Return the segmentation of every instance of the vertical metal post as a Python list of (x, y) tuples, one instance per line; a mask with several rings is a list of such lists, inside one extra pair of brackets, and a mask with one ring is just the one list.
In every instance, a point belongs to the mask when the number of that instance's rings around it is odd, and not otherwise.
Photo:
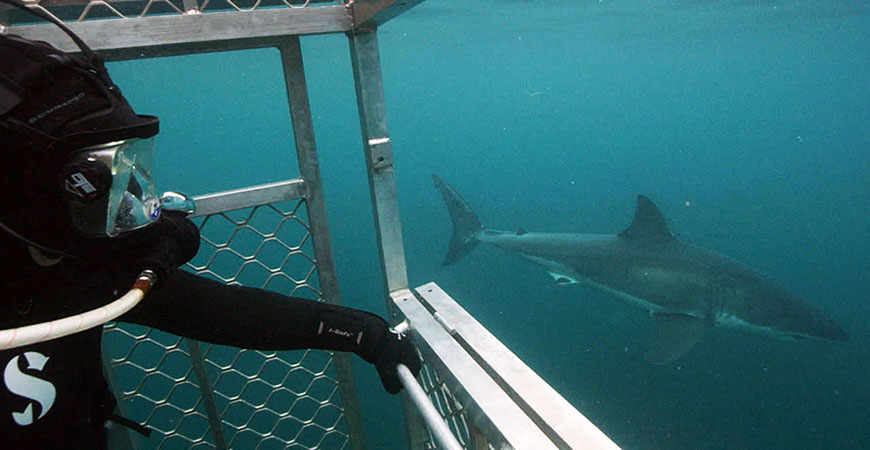
[[(324, 301), (335, 304), (341, 304), (334, 262), (331, 251), (331, 240), (327, 220), (326, 211), (318, 162), (299, 37), (295, 36), (286, 36), (279, 45), (292, 121), (300, 173), (306, 188), (306, 205), (320, 287)], [(337, 372), (338, 386), (344, 409), (352, 448), (356, 450), (365, 449), (363, 427), (349, 353), (337, 353), (332, 356)]]
[[(396, 312), (390, 299), (390, 293), (408, 287), (408, 283), (398, 206), (390, 138), (388, 132), (385, 101), (379, 57), (379, 51), (376, 29), (366, 30), (356, 30), (348, 34), (353, 73), (374, 218), (376, 235), (382, 271), (388, 311), (392, 319), (396, 319)], [(422, 418), (407, 395), (403, 393), (402, 402), (409, 448), (414, 449), (423, 449), (427, 437)]]
[(199, 342), (193, 339), (184, 339), (188, 347), (195, 377), (199, 386), (206, 414), (212, 433), (214, 440), (214, 444), (217, 450), (226, 450), (228, 447), (222, 429), (222, 421), (215, 401), (213, 387), (208, 377), (205, 367), (205, 359), (200, 347)]
[(379, 57), (378, 43), (376, 30), (359, 30), (348, 34), (359, 114), (375, 223), (377, 240), (387, 296), (394, 291), (407, 288), (408, 284), (398, 206), (390, 138), (388, 133), (385, 102)]
[[(128, 402), (121, 401), (122, 397), (122, 392), (115, 386), (116, 374), (115, 366), (112, 363), (112, 359), (110, 358), (106, 349), (109, 333), (106, 332), (112, 327), (116, 327), (117, 324), (103, 325), (101, 344), (101, 357), (103, 365), (103, 370), (104, 378), (108, 384), (110, 390), (117, 400), (116, 413), (128, 418), (134, 416), (129, 412)], [(136, 450), (137, 446), (130, 438), (131, 431), (123, 426), (124, 430), (115, 430), (116, 433), (126, 434), (126, 439), (130, 441), (131, 450)], [(0, 6), (0, 14), (2, 14), (2, 6)], [(109, 436), (110, 443), (113, 438)]]

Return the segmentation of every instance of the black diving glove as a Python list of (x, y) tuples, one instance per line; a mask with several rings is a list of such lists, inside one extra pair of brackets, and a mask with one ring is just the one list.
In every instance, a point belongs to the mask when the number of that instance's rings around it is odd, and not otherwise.
[(199, 249), (200, 240), (198, 228), (182, 213), (171, 211), (164, 211), (157, 222), (145, 228), (112, 238), (95, 238), (82, 241), (84, 250), (79, 253), (86, 261), (115, 272), (134, 275), (145, 269), (152, 270), (157, 276), (158, 281), (166, 279), (173, 270), (191, 260)]
[(143, 269), (149, 269), (155, 272), (159, 281), (165, 279), (170, 272), (186, 263), (195, 257), (199, 249), (200, 241), (199, 231), (195, 224), (186, 218), (185, 214), (173, 211), (164, 211), (157, 223), (142, 231), (142, 235), (136, 238), (140, 243), (138, 248), (143, 250), (133, 265), (138, 265)]
[(335, 307), (320, 313), (317, 322), (316, 336), (317, 342), (313, 347), (322, 349), (354, 352), (366, 361), (374, 364), (385, 390), (392, 395), (403, 389), (397, 374), (397, 364), (405, 364), (416, 378), (420, 370), (421, 363), (416, 350), (410, 339), (392, 331), (386, 321), (378, 316), (367, 312), (341, 307)]
[(401, 363), (405, 365), (416, 378), (421, 368), (421, 363), (415, 347), (407, 336), (403, 336), (389, 328), (384, 336), (384, 341), (381, 347), (381, 351), (375, 362), (375, 366), (385, 390), (391, 394), (396, 394), (403, 388), (397, 373), (397, 365)]

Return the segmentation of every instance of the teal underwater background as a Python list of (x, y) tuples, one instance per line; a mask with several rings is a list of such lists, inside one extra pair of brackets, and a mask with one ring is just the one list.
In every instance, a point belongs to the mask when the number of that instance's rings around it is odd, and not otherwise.
[[(410, 280), (415, 285), (436, 281), (617, 443), (628, 449), (858, 449), (870, 446), (870, 324), (870, 1), (622, 1), (552, 0), (528, 1), (430, 0), (380, 28), (379, 40)], [(637, 194), (646, 194), (658, 204), (678, 238), (731, 256), (771, 276), (825, 312), (853, 336), (850, 342), (784, 341), (716, 328), (685, 358), (663, 366), (649, 365), (642, 356), (654, 331), (646, 313), (584, 286), (556, 286), (543, 270), (485, 245), (455, 265), (441, 267), (451, 229), (445, 208), (429, 177), (435, 172), (461, 192), (489, 228), (562, 232), (617, 233), (629, 224)], [(161, 188), (199, 194), (294, 177), (297, 172), (278, 50), (260, 50), (112, 63), (109, 71), (138, 111), (162, 118), (156, 173)], [(346, 305), (381, 313), (385, 312), (346, 36), (307, 36), (302, 42), (341, 290)], [(357, 359), (356, 371), (370, 449), (405, 448), (398, 398), (385, 395), (373, 370)]]

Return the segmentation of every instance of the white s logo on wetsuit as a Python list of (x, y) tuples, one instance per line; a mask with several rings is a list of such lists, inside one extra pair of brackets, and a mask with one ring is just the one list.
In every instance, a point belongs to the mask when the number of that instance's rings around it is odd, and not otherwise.
[(34, 420), (33, 413), (33, 402), (29, 403), (23, 412), (12, 412), (13, 419), (18, 425), (25, 426), (30, 425), (35, 421), (45, 416), (52, 406), (56, 397), (56, 390), (53, 384), (45, 380), (20, 372), (18, 361), (20, 356), (24, 357), (29, 369), (42, 371), (49, 358), (40, 353), (31, 351), (15, 357), (10, 360), (4, 369), (4, 379), (6, 386), (10, 392), (38, 403), (41, 410), (39, 416)]

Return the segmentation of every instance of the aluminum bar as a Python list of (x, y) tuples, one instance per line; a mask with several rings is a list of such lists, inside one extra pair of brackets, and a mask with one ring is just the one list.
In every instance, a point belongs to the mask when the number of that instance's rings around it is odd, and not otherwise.
[(356, 29), (373, 29), (381, 25), (423, 2), (425, 0), (355, 0), (350, 5), (352, 10), (354, 27)]
[(205, 366), (205, 359), (200, 347), (199, 342), (193, 339), (185, 339), (190, 352), (190, 356), (197, 382), (199, 386), (208, 421), (214, 440), (214, 444), (217, 450), (225, 450), (229, 448), (226, 442), (222, 429), (222, 420), (215, 401), (213, 386), (208, 376)]
[[(398, 206), (390, 138), (388, 132), (385, 101), (376, 29), (348, 32), (353, 74), (373, 213), (377, 245), (385, 293), (390, 294), (398, 290), (407, 289), (408, 283)], [(406, 396), (402, 396), (402, 403), (410, 449), (420, 448), (425, 437), (424, 428), (421, 418)], [(396, 312), (387, 296), (386, 308), (390, 319), (396, 319)]]
[[(307, 193), (306, 204), (320, 289), (323, 300), (328, 303), (341, 304), (341, 300), (334, 260), (320, 173), (303, 62), (299, 36), (287, 36), (279, 46), (284, 73), (285, 83), (293, 128), (300, 174), (305, 184)], [(365, 443), (361, 410), (357, 396), (350, 355), (346, 353), (335, 353), (333, 357), (339, 382), (338, 387), (347, 420), (350, 442), (355, 450), (365, 449)]]
[(423, 354), (427, 363), (434, 367), (450, 389), (468, 412), (468, 418), (488, 437), (493, 448), (501, 449), (504, 444), (518, 450), (555, 450), (557, 447), (496, 383), (431, 314), (410, 290), (406, 289), (392, 293), (392, 299), (396, 307), (404, 314), (411, 326), (414, 342)]
[[(68, 21), (64, 23), (93, 48), (107, 55), (110, 60), (131, 59), (276, 46), (283, 36), (349, 32), (355, 29), (371, 30), (400, 15), (425, 0), (357, 0), (343, 5), (324, 0), (313, 0), (305, 7), (274, 7), (268, 4), (252, 10), (201, 11), (208, 1), (201, 5), (195, 0), (182, 0), (183, 14), (163, 14), (145, 13), (152, 2), (133, 0), (116, 0), (111, 5), (125, 4), (125, 17), (86, 16), (84, 20)], [(0, 6), (0, 33), (9, 32), (36, 40), (47, 41), (64, 51), (75, 52), (79, 50), (67, 36), (55, 26), (42, 23), (12, 24), (4, 7)], [(90, 7), (88, 0), (43, 0), (37, 4), (54, 14), (59, 7), (68, 14), (76, 8)], [(92, 8), (104, 13), (106, 6)]]
[(398, 364), (397, 369), (400, 380), (408, 395), (421, 414), (425, 423), (442, 450), (463, 450), (463, 448), (453, 435), (450, 430), (447, 424), (433, 405), (423, 389), (406, 366), (402, 364)]
[(196, 207), (193, 217), (204, 216), (239, 209), (305, 197), (306, 191), (304, 182), (300, 179), (295, 179), (232, 190), (198, 196), (194, 197)]
[(349, 39), (354, 79), (373, 210), (379, 254), (387, 293), (408, 287), (407, 274), (399, 214), (391, 145), (387, 127), (386, 109), (376, 30), (366, 32), (349, 33)]
[(478, 322), (435, 283), (430, 283), (415, 289), (430, 311), (445, 323), (449, 323), (452, 335), (463, 347), (540, 427), (547, 436), (561, 448), (580, 449), (619, 450), (617, 445), (504, 345)]
[[(347, 7), (338, 5), (300, 8), (280, 8), (245, 11), (225, 11), (183, 15), (175, 14), (101, 20), (90, 20), (64, 23), (95, 50), (106, 52), (115, 59), (114, 52), (125, 50), (123, 58), (133, 58), (139, 55), (148, 56), (228, 50), (238, 46), (238, 42), (256, 42), (256, 38), (276, 38), (287, 35), (304, 35), (343, 32), (352, 30), (352, 21)], [(57, 26), (43, 24), (13, 25), (8, 32), (36, 40), (48, 41), (63, 51), (78, 52), (77, 46)]]

